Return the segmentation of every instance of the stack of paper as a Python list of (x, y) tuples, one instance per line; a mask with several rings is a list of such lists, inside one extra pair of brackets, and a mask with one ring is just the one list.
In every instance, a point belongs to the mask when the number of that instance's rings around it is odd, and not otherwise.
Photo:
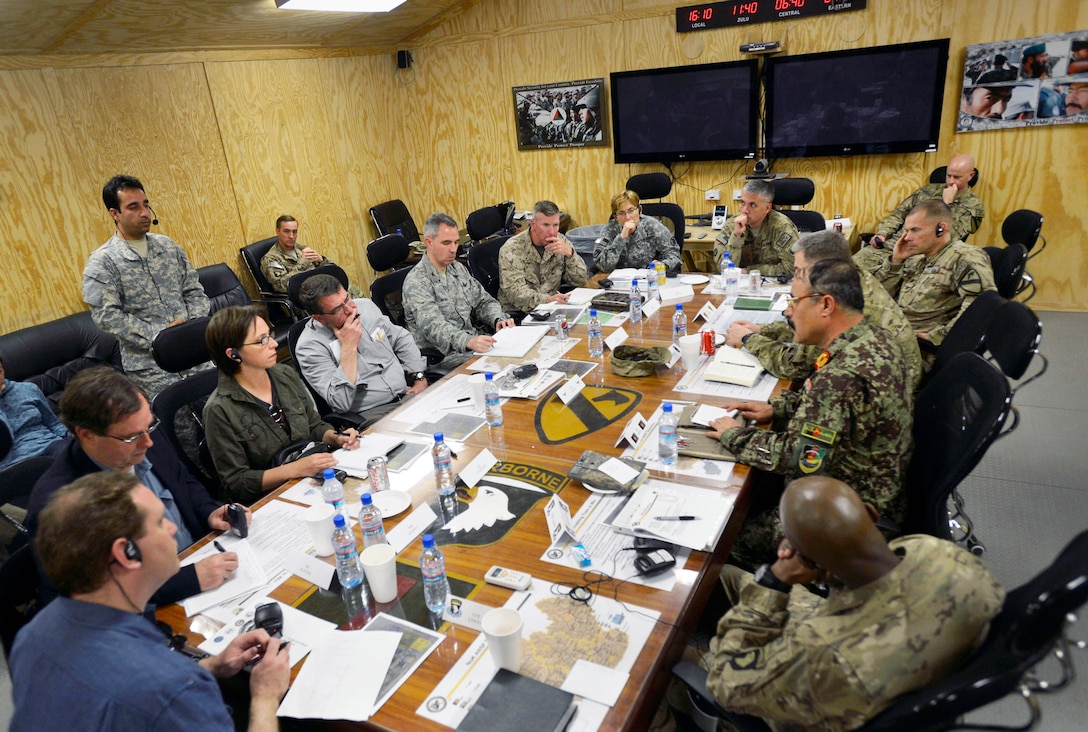
[(625, 534), (657, 537), (682, 546), (709, 552), (716, 544), (732, 511), (736, 493), (671, 483), (653, 479), (643, 484), (627, 502), (624, 507), (611, 521), (613, 529)]
[(711, 381), (723, 382), (748, 387), (752, 387), (764, 371), (758, 359), (748, 352), (734, 348), (724, 347), (717, 350), (713, 360), (707, 367), (704, 373), (704, 378)]

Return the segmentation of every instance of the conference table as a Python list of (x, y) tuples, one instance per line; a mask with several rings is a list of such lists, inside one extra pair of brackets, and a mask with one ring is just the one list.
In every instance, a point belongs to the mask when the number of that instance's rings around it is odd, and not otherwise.
[[(483, 582), (483, 574), (495, 564), (531, 574), (535, 585), (568, 588), (598, 577), (582, 570), (540, 560), (552, 544), (543, 507), (554, 492), (576, 513), (591, 494), (579, 481), (566, 478), (571, 466), (587, 448), (615, 456), (622, 452), (615, 445), (632, 413), (651, 414), (662, 401), (693, 398), (673, 390), (681, 376), (677, 370), (658, 364), (653, 375), (640, 378), (621, 377), (611, 372), (611, 352), (596, 358), (588, 356), (586, 325), (571, 325), (570, 338), (579, 340), (563, 358), (597, 362), (597, 367), (584, 378), (587, 387), (611, 396), (613, 402), (633, 398), (638, 406), (611, 420), (608, 413), (580, 419), (584, 434), (542, 434), (543, 412), (550, 412), (552, 425), (565, 425), (564, 406), (552, 392), (538, 400), (510, 399), (504, 403), (504, 425), (494, 428), (483, 427), (459, 443), (454, 464), (455, 475), (486, 448), (500, 461), (492, 470), (527, 481), (543, 489), (526, 507), (523, 499), (515, 520), (482, 542), (440, 541), (453, 594), (493, 607), (504, 605), (514, 591)], [(679, 658), (697, 624), (745, 516), (749, 502), (746, 467), (737, 465), (726, 480), (653, 471), (652, 478), (713, 489), (736, 496), (733, 511), (713, 551), (692, 551), (670, 592), (616, 579), (591, 586), (601, 596), (660, 613), (620, 695), (605, 717), (600, 729), (635, 730), (646, 729), (669, 681), (671, 667)], [(431, 617), (423, 605), (418, 560), (422, 545), (418, 535), (398, 556), (398, 600), (388, 604), (345, 607), (334, 592), (322, 590), (293, 574), (269, 595), (275, 599), (334, 621), (342, 628), (360, 628), (378, 612), (386, 612), (443, 632), (445, 639), (367, 723), (313, 722), (322, 728), (357, 728), (403, 730), (444, 729), (415, 713), (478, 635), (475, 631)], [(630, 345), (670, 345), (672, 316), (676, 309), (670, 304), (639, 324), (624, 323)], [(442, 512), (430, 470), (425, 477), (408, 486), (392, 473), (392, 488), (409, 492), (413, 508), (386, 520), (387, 533), (424, 502), (435, 506), (436, 526), (450, 517)], [(159, 617), (198, 644), (204, 637), (189, 630), (189, 621), (177, 605), (159, 610)], [(411, 400), (367, 431), (388, 434), (404, 433), (404, 424), (396, 418), (415, 401)], [(697, 294), (684, 307), (692, 333), (695, 313), (707, 301), (718, 303), (720, 297)], [(457, 508), (468, 508), (479, 494), (460, 488)], [(348, 496), (355, 496), (364, 481), (350, 477), (346, 483)], [(255, 503), (255, 510), (282, 495), (286, 485)], [(593, 569), (609, 573), (608, 558), (594, 558)], [(698, 402), (726, 406), (729, 401), (701, 396)], [(512, 363), (532, 360), (534, 350)], [(213, 539), (209, 536), (197, 543), (191, 551)], [(438, 384), (466, 371), (464, 366)], [(428, 453), (417, 458), (430, 464)], [(359, 507), (349, 499), (351, 513)]]

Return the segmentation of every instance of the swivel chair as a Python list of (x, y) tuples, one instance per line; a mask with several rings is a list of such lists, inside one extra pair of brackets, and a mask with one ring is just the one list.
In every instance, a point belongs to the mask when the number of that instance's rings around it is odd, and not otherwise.
[[(1022, 302), (1008, 301), (1001, 305), (992, 319), (985, 336), (985, 344), (991, 360), (1009, 379), (1020, 380), (1013, 392), (1014, 394), (1028, 384), (1042, 376), (1048, 368), (1048, 360), (1039, 350), (1042, 334), (1042, 326), (1037, 316)], [(1026, 379), (1022, 379), (1037, 355), (1040, 361), (1040, 370)]]
[(297, 319), (296, 314), (291, 308), (290, 303), (285, 294), (276, 291), (265, 277), (260, 267), (260, 263), (265, 254), (277, 243), (277, 237), (273, 236), (239, 248), (240, 257), (252, 277), (258, 292), (258, 301), (269, 307), (270, 314), (275, 325), (283, 325), (286, 333), (286, 327)]
[(686, 226), (684, 212), (678, 204), (662, 202), (652, 203), (646, 203), (645, 199), (655, 198), (660, 199), (670, 194), (672, 187), (672, 181), (666, 173), (645, 173), (632, 176), (627, 180), (625, 188), (634, 192), (639, 196), (643, 214), (660, 218), (666, 218), (671, 222), (674, 237), (682, 254), (685, 241), (684, 237)]
[(778, 211), (791, 220), (801, 234), (826, 230), (826, 222), (822, 214), (816, 211), (790, 209), (789, 206), (803, 206), (811, 202), (814, 196), (815, 188), (813, 181), (808, 178), (785, 177), (773, 179), (772, 184), (775, 190), (774, 205)]
[[(335, 277), (346, 291), (349, 287), (349, 280), (344, 270), (335, 264), (324, 264), (310, 270), (293, 275), (288, 281), (287, 288), (288, 297), (295, 308), (300, 312), (306, 313), (301, 301), (300, 294), (302, 285), (310, 278), (319, 275), (329, 275)], [(295, 324), (291, 325), (292, 331)]]
[(995, 285), (999, 293), (1007, 299), (1011, 299), (1026, 291), (1031, 291), (1025, 300), (1030, 300), (1035, 291), (1035, 286), (1030, 277), (1024, 278), (1028, 256), (1027, 250), (1023, 244), (1013, 243), (1003, 248), (997, 247), (984, 247), (983, 249), (990, 258)]
[(400, 234), (409, 242), (421, 241), (418, 228), (404, 203), (399, 198), (372, 206), (369, 211), (378, 234), (382, 236), (395, 233)]
[(498, 298), (500, 283), (500, 275), (498, 259), (501, 248), (512, 237), (508, 235), (503, 235), (478, 244), (468, 251), (468, 267), (470, 272), (493, 298)]
[(394, 233), (381, 236), (368, 244), (366, 252), (369, 264), (375, 272), (380, 272), (397, 269), (399, 265), (406, 263), (410, 254), (410, 245), (404, 236), (398, 233)]
[(998, 292), (991, 290), (980, 294), (956, 320), (939, 346), (935, 347), (935, 360), (926, 375), (926, 379), (931, 379), (938, 373), (958, 354), (968, 352), (983, 354), (987, 332), (998, 311), (1006, 301)]

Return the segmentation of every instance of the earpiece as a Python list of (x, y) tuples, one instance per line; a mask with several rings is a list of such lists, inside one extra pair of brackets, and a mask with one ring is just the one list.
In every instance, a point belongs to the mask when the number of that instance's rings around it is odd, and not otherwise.
[(228, 352), (228, 357), (233, 361), (241, 363), (242, 359), (237, 349), (231, 348)]
[(129, 537), (125, 537), (126, 543), (123, 551), (126, 558), (131, 561), (142, 561), (142, 553), (139, 547), (134, 540)]
[(943, 235), (945, 231), (944, 225), (939, 223), (936, 227), (935, 234), (939, 237)]

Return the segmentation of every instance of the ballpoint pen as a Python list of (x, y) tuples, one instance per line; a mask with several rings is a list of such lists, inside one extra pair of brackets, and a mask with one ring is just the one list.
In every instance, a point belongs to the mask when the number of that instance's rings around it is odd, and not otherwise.
[(226, 551), (226, 549), (217, 541), (219, 540), (213, 540), (213, 544), (216, 549), (221, 553), (227, 552)]
[(655, 516), (653, 520), (668, 521), (691, 521), (698, 520), (698, 517), (693, 515), (682, 515), (678, 516)]

